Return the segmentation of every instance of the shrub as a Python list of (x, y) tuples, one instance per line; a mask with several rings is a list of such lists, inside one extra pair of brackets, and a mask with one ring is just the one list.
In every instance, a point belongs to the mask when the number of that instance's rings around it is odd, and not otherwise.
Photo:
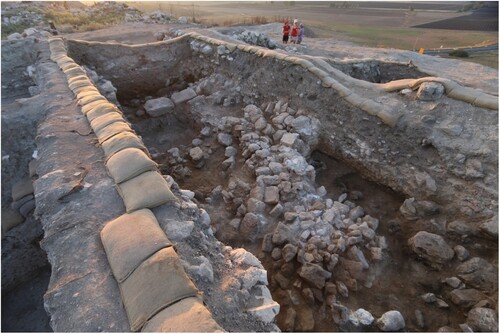
[(25, 29), (30, 27), (31, 26), (27, 23), (23, 23), (11, 24), (7, 25), (2, 23), (1, 26), (1, 37), (2, 39), (6, 39), (10, 34), (15, 33), (22, 33)]
[(449, 51), (449, 55), (455, 57), (464, 57), (464, 58), (469, 56), (467, 52), (463, 50), (454, 50), (450, 52)]

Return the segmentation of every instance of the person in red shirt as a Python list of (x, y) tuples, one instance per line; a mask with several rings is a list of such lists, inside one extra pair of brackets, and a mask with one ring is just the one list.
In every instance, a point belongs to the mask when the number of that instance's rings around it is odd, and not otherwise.
[(291, 44), (297, 44), (298, 33), (299, 31), (298, 21), (296, 18), (293, 23), (293, 25), (291, 29)]
[(288, 19), (285, 19), (283, 29), (282, 27), (283, 39), (283, 44), (287, 44), (288, 40), (289, 40), (290, 26), (288, 22)]

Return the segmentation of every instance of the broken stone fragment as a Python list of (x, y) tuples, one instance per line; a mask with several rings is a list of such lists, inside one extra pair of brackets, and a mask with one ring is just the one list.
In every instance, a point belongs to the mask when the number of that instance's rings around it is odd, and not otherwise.
[(264, 198), (264, 202), (267, 204), (277, 204), (279, 201), (279, 188), (275, 186), (270, 186), (265, 188)]
[(293, 147), (295, 143), (299, 136), (299, 134), (295, 133), (290, 133), (286, 132), (288, 133), (284, 133), (280, 141), (281, 145), (287, 146), (289, 147)]
[(293, 260), (297, 254), (298, 248), (298, 247), (292, 244), (288, 244), (283, 247), (282, 252), (283, 260), (284, 258), (285, 262), (289, 262)]
[(153, 99), (149, 100), (145, 103), (144, 108), (147, 114), (152, 117), (158, 117), (166, 114), (174, 110), (174, 104), (171, 99), (164, 97), (160, 97), (162, 98)]
[(182, 103), (190, 100), (197, 96), (196, 92), (191, 88), (189, 87), (181, 91), (173, 93), (171, 97), (172, 100), (175, 105), (178, 105)]

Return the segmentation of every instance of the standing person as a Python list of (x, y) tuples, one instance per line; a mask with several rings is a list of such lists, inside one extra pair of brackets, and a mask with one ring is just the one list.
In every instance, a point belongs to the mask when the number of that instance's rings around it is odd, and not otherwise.
[(299, 31), (298, 22), (296, 18), (293, 23), (293, 25), (291, 29), (291, 44), (295, 44), (297, 43), (298, 29)]
[(283, 29), (282, 27), (283, 39), (283, 44), (287, 44), (289, 39), (290, 27), (289, 22), (288, 24), (288, 19), (285, 19)]
[(304, 24), (302, 23), (300, 23), (300, 28), (298, 32), (297, 44), (301, 44), (303, 38), (304, 30)]

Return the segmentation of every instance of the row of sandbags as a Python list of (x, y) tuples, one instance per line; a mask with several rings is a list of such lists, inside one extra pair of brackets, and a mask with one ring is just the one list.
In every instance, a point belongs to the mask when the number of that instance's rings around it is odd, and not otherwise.
[(210, 313), (203, 304), (196, 288), (185, 272), (179, 258), (167, 237), (159, 225), (154, 214), (148, 209), (176, 200), (163, 176), (158, 172), (156, 163), (148, 157), (148, 152), (141, 139), (135, 134), (119, 109), (103, 97), (88, 78), (84, 70), (68, 56), (62, 37), (49, 39), (52, 60), (56, 62), (67, 77), (69, 87), (75, 95), (83, 113), (87, 118), (105, 154), (107, 170), (114, 180), (128, 212), (107, 223), (101, 232), (101, 239), (113, 274), (119, 285), (122, 299), (132, 331), (161, 332), (213, 332), (222, 330), (213, 319)]

